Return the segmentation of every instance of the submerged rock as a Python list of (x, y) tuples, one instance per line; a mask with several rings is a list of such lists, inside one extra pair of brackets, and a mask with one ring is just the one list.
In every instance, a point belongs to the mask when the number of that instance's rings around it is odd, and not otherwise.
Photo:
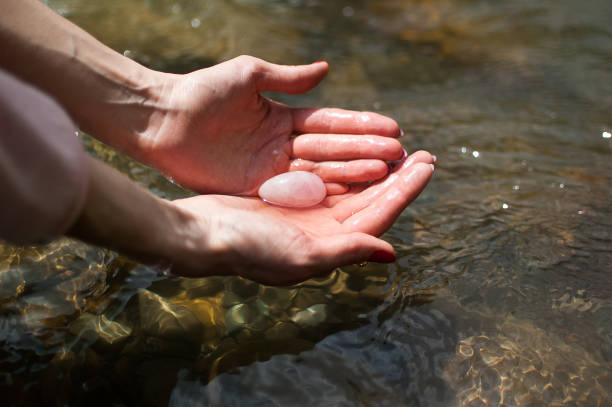
[(111, 345), (129, 337), (132, 332), (132, 328), (108, 319), (105, 315), (95, 315), (84, 311), (74, 323), (70, 327), (70, 332), (83, 338), (89, 340), (100, 340)]
[(606, 383), (610, 382), (610, 364), (597, 362), (592, 353), (577, 344), (572, 344), (533, 325), (526, 321), (516, 319), (510, 316), (499, 323), (496, 333), (490, 336), (480, 335), (468, 337), (460, 340), (456, 348), (456, 352), (445, 367), (445, 377), (449, 384), (456, 390), (460, 405), (469, 405), (474, 399), (482, 400), (488, 405), (513, 405), (517, 406), (538, 405), (560, 406), (567, 405), (607, 405), (610, 400), (610, 393)]
[(244, 329), (248, 329), (254, 331), (262, 331), (269, 327), (269, 322), (267, 317), (269, 313), (269, 308), (262, 300), (256, 300), (251, 303), (240, 303), (230, 308), (225, 315), (225, 322), (227, 333), (232, 333)]
[(232, 332), (241, 328), (247, 325), (252, 320), (253, 316), (249, 306), (246, 304), (241, 303), (234, 306), (229, 309), (226, 314), (225, 321), (226, 327), (228, 332)]
[(161, 297), (147, 290), (141, 290), (138, 295), (139, 308), (140, 314), (140, 328), (148, 335), (166, 338), (172, 338), (189, 339), (197, 342), (201, 340), (204, 330), (203, 326), (190, 310), (183, 306), (172, 303)]
[(326, 308), (326, 304), (316, 304), (296, 313), (291, 319), (294, 323), (303, 328), (308, 327), (313, 327), (318, 325), (322, 323), (326, 320), (327, 316)]

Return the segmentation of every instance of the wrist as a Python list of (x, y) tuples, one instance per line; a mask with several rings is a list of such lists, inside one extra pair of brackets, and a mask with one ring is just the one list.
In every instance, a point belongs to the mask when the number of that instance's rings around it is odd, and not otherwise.
[[(156, 147), (159, 142), (159, 135), (165, 123), (170, 122), (166, 119), (173, 113), (172, 94), (176, 80), (179, 75), (152, 70), (139, 65), (140, 69), (133, 75), (136, 82), (131, 82), (129, 92), (137, 102), (131, 112), (125, 110), (122, 105), (117, 109), (125, 115), (123, 122), (117, 123), (121, 128), (117, 130), (122, 134), (123, 145), (119, 145), (120, 141), (112, 146), (117, 148), (142, 162), (149, 164), (155, 164)], [(174, 130), (165, 129), (171, 132)]]
[(151, 70), (121, 55), (116, 55), (117, 63), (111, 64), (100, 59), (91, 62), (100, 77), (96, 80), (102, 83), (106, 82), (101, 90), (88, 96), (83, 93), (83, 99), (79, 105), (71, 109), (71, 114), (75, 114), (80, 129), (109, 145), (135, 158), (140, 159), (148, 140), (151, 128), (163, 115), (159, 113), (163, 108), (164, 82), (162, 73)]
[(196, 197), (165, 203), (172, 207), (173, 219), (170, 223), (172, 230), (166, 237), (165, 245), (167, 249), (165, 258), (171, 265), (171, 272), (176, 275), (191, 277), (202, 277), (214, 275), (224, 275), (235, 274), (230, 266), (232, 258), (231, 250), (226, 240), (221, 237), (222, 233), (212, 232), (213, 224), (209, 212), (200, 207), (192, 207), (193, 200), (199, 200)]
[(183, 210), (171, 202), (159, 198), (110, 167), (92, 157), (88, 157), (89, 182), (84, 206), (77, 220), (67, 234), (87, 242), (110, 248), (141, 261), (148, 263), (162, 262), (195, 269), (199, 264), (205, 265), (206, 222), (200, 216), (196, 217), (188, 211)]
[(155, 258), (171, 265), (172, 269), (189, 270), (190, 274), (197, 272), (201, 273), (210, 260), (207, 256), (206, 246), (207, 236), (207, 227), (206, 222), (172, 203), (158, 198), (163, 215), (151, 224), (153, 231), (148, 250), (154, 255), (149, 258)]

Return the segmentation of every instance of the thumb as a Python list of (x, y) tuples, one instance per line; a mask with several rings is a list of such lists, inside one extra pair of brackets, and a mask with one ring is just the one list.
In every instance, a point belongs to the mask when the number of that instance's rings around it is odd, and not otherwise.
[(321, 61), (308, 65), (291, 66), (274, 64), (262, 60), (258, 68), (257, 82), (257, 92), (268, 91), (272, 91), (281, 92), (289, 94), (297, 94), (306, 92), (318, 85), (327, 74), (329, 67), (326, 62)]
[(367, 234), (358, 232), (349, 233), (319, 238), (314, 241), (311, 254), (311, 259), (316, 267), (330, 270), (336, 267), (368, 261), (383, 262), (387, 263), (395, 261), (395, 256), (393, 247), (387, 242), (383, 240)]

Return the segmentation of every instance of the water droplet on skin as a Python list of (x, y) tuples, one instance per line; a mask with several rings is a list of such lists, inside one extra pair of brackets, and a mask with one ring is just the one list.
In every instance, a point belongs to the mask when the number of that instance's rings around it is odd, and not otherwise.
[(336, 119), (336, 118), (343, 119), (350, 119), (353, 117), (352, 114), (348, 113), (344, 113), (336, 111), (326, 111), (325, 114), (328, 117)]
[(401, 198), (401, 192), (398, 190), (391, 193), (386, 196), (387, 201), (391, 201), (395, 200), (399, 198)]

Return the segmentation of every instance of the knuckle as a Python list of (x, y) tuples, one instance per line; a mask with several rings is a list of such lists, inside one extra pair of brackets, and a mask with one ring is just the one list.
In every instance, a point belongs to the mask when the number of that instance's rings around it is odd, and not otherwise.
[(311, 161), (299, 158), (292, 160), (290, 166), (290, 171), (309, 171), (316, 172), (318, 169), (318, 163), (314, 163)]
[(246, 55), (242, 55), (235, 58), (235, 59), (241, 70), (244, 76), (248, 78), (252, 78), (257, 75), (258, 75), (261, 70), (261, 60), (257, 58), (250, 56)]

